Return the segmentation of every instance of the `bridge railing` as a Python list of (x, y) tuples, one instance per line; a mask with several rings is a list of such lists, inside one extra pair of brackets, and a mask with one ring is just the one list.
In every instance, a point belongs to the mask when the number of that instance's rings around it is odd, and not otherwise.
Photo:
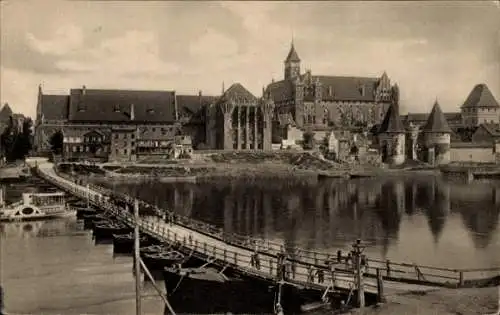
[[(500, 274), (500, 268), (462, 269), (453, 269), (394, 262), (387, 260), (367, 259), (366, 276), (375, 277), (379, 271), (385, 278), (396, 281), (426, 283), (447, 286), (462, 286), (474, 282), (482, 281), (481, 279), (491, 278)], [(164, 210), (165, 215), (170, 215), (170, 220), (176, 224), (221, 241), (231, 245), (246, 249), (254, 250), (260, 253), (275, 255), (284, 250), (283, 244), (267, 240), (232, 234), (224, 233), (223, 230), (212, 225)], [(341, 261), (338, 261), (337, 256), (328, 253), (297, 248), (286, 248), (287, 253), (295, 263), (311, 265), (316, 268), (325, 269), (332, 262), (336, 262), (336, 269), (346, 272), (352, 272), (352, 261), (347, 261), (345, 256), (341, 257)], [(93, 201), (98, 201), (108, 195), (116, 193), (108, 189), (89, 183), (89, 191), (84, 187), (77, 186), (73, 179), (62, 178), (68, 182), (64, 186), (70, 191), (84, 198), (88, 195)], [(45, 177), (50, 177), (51, 181), (61, 182), (59, 178), (40, 172)], [(133, 198), (121, 193), (125, 200), (132, 202)]]

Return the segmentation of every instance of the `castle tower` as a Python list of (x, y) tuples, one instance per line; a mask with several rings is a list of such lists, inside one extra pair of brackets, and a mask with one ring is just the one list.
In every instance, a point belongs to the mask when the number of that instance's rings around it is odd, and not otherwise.
[(301, 61), (294, 47), (294, 45), (293, 41), (292, 41), (290, 50), (286, 59), (284, 62), (285, 66), (284, 71), (284, 79), (287, 80), (292, 80), (300, 76), (300, 61)]
[(436, 100), (426, 123), (422, 129), (424, 146), (427, 152), (426, 162), (436, 165), (447, 164), (450, 162), (450, 144), (451, 140), (450, 138), (452, 131), (447, 122), (437, 100)]
[(412, 123), (410, 123), (406, 129), (406, 155), (408, 159), (413, 160), (417, 160), (417, 149), (419, 130), (419, 126)]
[(378, 137), (380, 149), (382, 157), (382, 162), (393, 165), (399, 165), (405, 162), (405, 130), (400, 118), (398, 105), (394, 102), (389, 108), (382, 122), (378, 131)]

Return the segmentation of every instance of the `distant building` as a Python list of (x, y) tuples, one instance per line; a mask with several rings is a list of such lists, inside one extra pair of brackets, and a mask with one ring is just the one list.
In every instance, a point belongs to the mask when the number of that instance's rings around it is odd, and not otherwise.
[(424, 153), (423, 160), (430, 164), (448, 164), (450, 161), (450, 147), (452, 130), (449, 126), (437, 100), (436, 101), (426, 123), (421, 129), (422, 137), (422, 143), (421, 143)]
[(274, 102), (270, 99), (259, 99), (253, 95), (239, 83), (235, 83), (230, 87), (211, 105), (206, 108), (206, 131), (207, 147), (216, 149), (233, 150), (240, 150), (244, 149), (257, 150), (272, 150), (271, 141), (272, 119), (274, 115)]
[(483, 123), (487, 123), (494, 124), (499, 123), (500, 106), (489, 89), (486, 84), (478, 84), (473, 89), (461, 107), (461, 110), (465, 126), (472, 127), (476, 127)]
[(370, 126), (381, 122), (388, 108), (393, 100), (399, 98), (399, 90), (397, 85), (391, 85), (390, 79), (385, 72), (379, 77), (356, 77), (313, 75), (309, 70), (301, 74), (300, 59), (292, 42), (289, 53), (284, 63), (284, 76), (283, 80), (270, 83), (263, 91), (265, 97), (273, 100), (276, 108), (275, 123), (285, 130), (287, 125), (293, 125), (302, 130), (306, 128), (314, 130), (335, 126)]
[(155, 146), (149, 151), (159, 151), (156, 146), (165, 146), (164, 142), (169, 142), (173, 146), (174, 136), (185, 133), (191, 136), (194, 144), (205, 142), (203, 108), (213, 100), (212, 96), (192, 95), (177, 95), (175, 91), (148, 91), (88, 89), (84, 86), (79, 89), (71, 89), (69, 95), (44, 95), (40, 86), (39, 88), (35, 129), (35, 145), (39, 152), (49, 151), (51, 147), (50, 141), (55, 132), (63, 133), (64, 149), (64, 155), (76, 158), (93, 156), (99, 158), (106, 156), (112, 160), (133, 161), (141, 154), (148, 151), (142, 146), (146, 143), (140, 140), (142, 136)]
[(494, 143), (499, 141), (500, 139), (500, 124), (490, 123), (483, 123), (478, 126), (478, 127), (472, 135), (472, 142), (479, 143)]

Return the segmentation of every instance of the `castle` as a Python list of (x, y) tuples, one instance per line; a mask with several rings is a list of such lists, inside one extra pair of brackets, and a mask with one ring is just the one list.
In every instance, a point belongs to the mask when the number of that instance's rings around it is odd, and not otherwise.
[(376, 132), (377, 140), (383, 163), (395, 165), (402, 165), (407, 159), (414, 160), (421, 160), (433, 165), (448, 164), (450, 161), (450, 147), (452, 130), (449, 126), (437, 100), (436, 101), (429, 116), (422, 128), (417, 125), (411, 124), (405, 127), (402, 122), (399, 112), (399, 105), (396, 103), (391, 104), (379, 128)]

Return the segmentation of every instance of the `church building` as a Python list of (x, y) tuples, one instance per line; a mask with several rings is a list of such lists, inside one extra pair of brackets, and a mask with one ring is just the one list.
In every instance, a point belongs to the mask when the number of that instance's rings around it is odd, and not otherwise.
[(292, 41), (288, 55), (284, 62), (284, 80), (273, 82), (263, 90), (266, 97), (273, 100), (276, 107), (276, 121), (283, 128), (287, 125), (291, 124), (300, 129), (324, 130), (329, 127), (368, 127), (380, 123), (393, 100), (399, 97), (399, 91), (396, 84), (392, 85), (388, 76), (385, 72), (379, 77), (366, 77), (319, 75), (313, 75), (309, 69), (304, 74), (301, 70), (301, 61)]

